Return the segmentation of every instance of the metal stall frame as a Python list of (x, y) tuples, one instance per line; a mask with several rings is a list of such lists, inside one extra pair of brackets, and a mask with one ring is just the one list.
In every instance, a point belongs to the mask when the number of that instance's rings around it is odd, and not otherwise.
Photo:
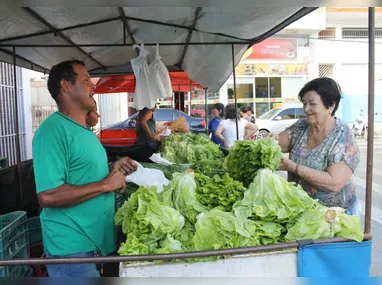
[[(10, 52), (1, 48), (2, 47), (13, 47), (13, 63), (16, 68), (16, 57), (25, 60), (31, 64), (31, 69), (37, 65), (16, 54), (16, 47), (75, 47), (83, 51), (80, 47), (103, 47), (132, 46), (135, 44), (126, 44), (126, 30), (134, 43), (134, 38), (129, 28), (127, 21), (130, 20), (169, 26), (190, 30), (190, 34), (196, 27), (189, 27), (171, 24), (155, 21), (129, 17), (122, 15), (120, 17), (78, 25), (61, 29), (56, 29), (51, 26), (49, 31), (41, 32), (24, 36), (19, 36), (0, 40), (0, 47), (0, 51), (10, 54)], [(34, 258), (12, 259), (0, 259), (0, 266), (33, 265), (52, 264), (101, 263), (130, 262), (143, 261), (166, 260), (240, 254), (276, 251), (301, 247), (301, 241), (294, 242), (240, 248), (181, 253), (145, 255), (94, 257), (84, 258), (54, 258), (48, 259)], [(65, 36), (59, 33), (63, 31), (117, 20), (122, 20), (124, 24), (123, 36), (124, 44), (89, 44), (77, 45), (72, 42), (66, 45), (41, 45), (4, 44), (4, 42), (11, 40), (27, 38), (38, 35), (49, 34), (54, 34), (62, 37), (63, 39), (68, 40)], [(375, 80), (374, 76), (375, 50), (374, 46), (375, 42), (375, 7), (369, 7), (369, 88), (368, 92), (369, 124), (367, 155), (367, 169), (364, 241), (372, 239), (371, 228), (371, 217), (373, 156), (374, 114), (374, 86)], [(223, 42), (212, 42), (194, 43), (190, 42), (191, 37), (187, 37), (188, 41), (185, 43), (160, 43), (160, 45), (166, 46), (185, 46), (185, 50), (190, 45), (231, 45), (233, 52), (235, 44), (239, 45), (248, 44), (248, 47), (260, 42), (270, 36), (276, 33), (286, 26), (308, 13), (302, 9), (289, 18), (266, 33), (250, 41), (241, 39), (227, 35), (222, 35), (237, 41)], [(335, 238), (312, 240), (306, 241), (309, 243), (318, 244), (344, 242), (351, 241), (345, 238), (335, 237)], [(234, 52), (232, 54), (234, 89), (236, 90), (236, 78)], [(44, 19), (38, 18), (39, 16), (34, 15), (40, 21), (49, 26)], [(145, 43), (146, 46), (154, 46), (158, 43)], [(30, 8), (23, 8), (33, 14), (33, 10), (27, 10)], [(235, 105), (237, 106), (236, 92), (235, 91)], [(311, 12), (318, 7), (312, 7)], [(17, 157), (20, 161), (20, 152)], [(91, 55), (85, 54), (91, 59)], [(207, 86), (204, 93), (207, 93)], [(178, 64), (181, 66), (182, 62)], [(17, 104), (17, 98), (15, 100)]]

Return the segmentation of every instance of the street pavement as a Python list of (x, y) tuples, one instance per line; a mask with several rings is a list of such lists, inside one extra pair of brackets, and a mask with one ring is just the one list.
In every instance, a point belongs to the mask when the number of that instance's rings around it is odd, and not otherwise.
[[(382, 137), (375, 137), (374, 140), (373, 172), (372, 215), (372, 223), (371, 223), (373, 239), (372, 254), (372, 262), (370, 272), (370, 276), (382, 276)], [(362, 223), (364, 226), (364, 220), (366, 184), (367, 141), (358, 138), (357, 142), (360, 149), (361, 157), (360, 163), (353, 176), (353, 180), (356, 185), (356, 189), (357, 195), (361, 203)]]

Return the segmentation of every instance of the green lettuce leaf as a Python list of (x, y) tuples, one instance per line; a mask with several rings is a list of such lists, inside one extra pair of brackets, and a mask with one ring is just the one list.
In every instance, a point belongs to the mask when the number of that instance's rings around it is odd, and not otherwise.
[(241, 200), (243, 198), (244, 192), (246, 189), (241, 182), (236, 181), (231, 178), (227, 173), (221, 177), (217, 175), (211, 178), (203, 174), (195, 173), (195, 179), (197, 186), (196, 190), (197, 196), (200, 202), (210, 208), (216, 208), (228, 212), (232, 211), (232, 206), (237, 200)]
[(277, 174), (268, 169), (261, 169), (247, 190), (244, 194), (244, 198), (233, 205), (233, 209), (236, 216), (240, 219), (250, 218), (283, 223), (292, 221), (301, 213), (314, 207), (317, 202), (311, 198), (309, 196), (301, 187), (287, 181)]
[(331, 238), (335, 236), (338, 236), (354, 240), (360, 242), (363, 240), (363, 235), (360, 220), (357, 216), (347, 216), (344, 209), (337, 207), (328, 208), (326, 207), (319, 207), (318, 209), (310, 210), (303, 213), (299, 216), (294, 224), (288, 225), (288, 231), (285, 237), (285, 241), (293, 241), (305, 239), (310, 239)]
[(262, 244), (273, 243), (277, 242), (283, 229), (281, 225), (275, 223), (259, 221), (254, 221), (246, 219), (239, 219), (232, 213), (224, 212), (217, 209), (214, 209), (207, 213), (199, 215), (195, 227), (196, 231), (193, 240), (194, 248), (199, 251), (204, 250), (210, 250), (228, 248), (235, 248), (249, 246), (254, 246)]
[(189, 171), (182, 173), (173, 173), (173, 179), (164, 189), (159, 195), (159, 199), (166, 205), (172, 206), (177, 210), (192, 223), (195, 223), (197, 215), (202, 212), (206, 212), (210, 209), (203, 205), (198, 199), (196, 193), (196, 188), (197, 186), (194, 179), (194, 172)]
[(156, 192), (156, 186), (152, 187), (140, 187), (136, 192), (132, 194), (129, 200), (125, 202), (121, 208), (117, 212), (115, 216), (115, 221), (116, 225), (122, 225), (122, 229), (123, 233), (133, 235), (138, 237), (139, 241), (150, 246), (154, 244), (168, 234), (172, 234), (179, 233), (184, 225), (184, 217), (176, 210), (168, 206), (161, 203), (158, 199)]

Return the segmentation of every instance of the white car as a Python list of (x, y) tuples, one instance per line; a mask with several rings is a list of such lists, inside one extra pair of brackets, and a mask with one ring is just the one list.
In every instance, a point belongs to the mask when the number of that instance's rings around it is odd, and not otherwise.
[(262, 115), (256, 119), (256, 124), (259, 129), (256, 135), (256, 139), (262, 138), (265, 135), (271, 132), (274, 133), (279, 133), (283, 131), (294, 123), (301, 118), (305, 118), (305, 114), (302, 107), (287, 107), (283, 108), (275, 108), (270, 110)]

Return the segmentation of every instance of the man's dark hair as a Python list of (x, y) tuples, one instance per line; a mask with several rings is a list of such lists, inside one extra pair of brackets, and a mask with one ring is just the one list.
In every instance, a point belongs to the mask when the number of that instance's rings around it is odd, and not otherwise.
[(237, 119), (235, 118), (240, 119), (239, 110), (237, 109), (236, 108), (234, 104), (230, 104), (226, 106), (225, 111), (225, 118), (228, 119), (234, 120)]
[(58, 96), (60, 92), (61, 86), (60, 84), (61, 80), (66, 80), (74, 84), (76, 83), (77, 74), (75, 73), (73, 69), (73, 65), (78, 64), (84, 66), (85, 66), (84, 62), (76, 59), (72, 59), (72, 60), (65, 61), (53, 66), (50, 71), (47, 85), (50, 93), (53, 99), (57, 102), (58, 102)]
[(333, 108), (332, 116), (334, 116), (336, 111), (338, 108), (340, 101), (342, 97), (341, 94), (342, 94), (341, 89), (338, 83), (332, 79), (325, 77), (320, 77), (322, 78), (317, 78), (305, 84), (305, 85), (300, 91), (298, 95), (298, 99), (299, 98), (301, 102), (303, 97), (308, 91), (314, 91), (319, 94), (324, 105), (328, 110), (330, 106), (335, 105), (334, 110)]

